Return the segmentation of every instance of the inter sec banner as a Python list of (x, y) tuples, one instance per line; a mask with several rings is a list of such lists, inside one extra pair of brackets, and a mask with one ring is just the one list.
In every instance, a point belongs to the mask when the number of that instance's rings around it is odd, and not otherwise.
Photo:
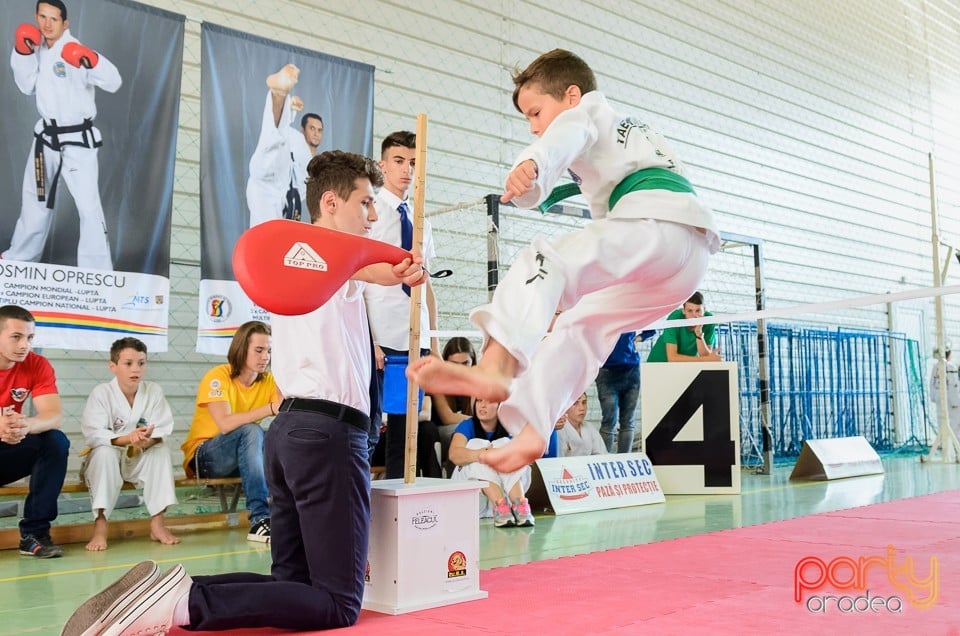
[(535, 462), (531, 487), (526, 495), (539, 506), (549, 501), (549, 505), (556, 515), (665, 502), (665, 498), (650, 460), (642, 453), (627, 453), (539, 459)]
[(234, 332), (242, 323), (254, 319), (268, 321), (268, 314), (248, 299), (233, 277), (232, 249), (241, 233), (253, 225), (274, 218), (289, 218), (309, 223), (305, 197), (306, 166), (313, 155), (331, 148), (370, 155), (372, 142), (374, 67), (205, 23), (202, 27), (201, 183), (201, 266), (197, 351), (225, 355)]
[(38, 345), (70, 349), (107, 350), (118, 337), (137, 336), (153, 351), (167, 350), (171, 210), (185, 17), (125, 0), (66, 0), (67, 16), (52, 5), (41, 5), (40, 10), (56, 14), (40, 33), (34, 1), (0, 3), (0, 17), (9, 63), (0, 65), (0, 188), (5, 206), (0, 219), (0, 304), (17, 304), (30, 310), (38, 320)]

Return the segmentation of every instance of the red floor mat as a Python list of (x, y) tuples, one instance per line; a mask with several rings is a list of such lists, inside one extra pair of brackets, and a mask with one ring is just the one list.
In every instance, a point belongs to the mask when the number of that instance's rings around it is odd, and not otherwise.
[[(960, 490), (686, 538), (484, 571), (480, 586), (490, 594), (488, 599), (397, 616), (364, 612), (350, 636), (392, 636), (463, 633), (482, 634), (658, 634), (865, 634), (897, 629), (925, 635), (960, 635)], [(870, 598), (882, 597), (896, 608), (895, 597), (904, 599), (900, 612), (892, 612), (873, 600), (875, 611), (859, 609), (867, 604), (863, 591), (837, 588), (828, 581), (822, 589), (805, 590), (802, 604), (794, 601), (794, 572), (799, 560), (815, 556), (827, 564), (837, 558), (887, 557), (887, 545), (895, 546), (894, 566), (899, 567), (912, 557), (915, 577), (928, 577), (934, 557), (938, 567), (936, 603), (929, 609), (916, 608), (892, 583), (879, 563), (865, 572)], [(836, 568), (835, 578), (845, 582), (853, 572), (845, 566)], [(929, 598), (929, 588), (917, 588), (917, 599)], [(808, 566), (803, 575), (813, 580), (816, 566)], [(265, 630), (242, 630), (237, 634), (263, 634)], [(826, 612), (815, 611), (828, 595)], [(175, 630), (178, 635), (197, 633)]]

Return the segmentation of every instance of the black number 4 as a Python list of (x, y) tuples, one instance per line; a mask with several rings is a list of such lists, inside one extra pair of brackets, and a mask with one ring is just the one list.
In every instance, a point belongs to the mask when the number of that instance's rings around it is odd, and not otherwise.
[[(653, 465), (702, 465), (704, 469), (704, 487), (732, 487), (732, 468), (736, 463), (736, 448), (730, 434), (729, 372), (725, 370), (704, 370), (699, 373), (651, 431), (645, 440), (645, 451)], [(676, 437), (701, 406), (703, 407), (703, 440), (689, 441), (674, 441)]]

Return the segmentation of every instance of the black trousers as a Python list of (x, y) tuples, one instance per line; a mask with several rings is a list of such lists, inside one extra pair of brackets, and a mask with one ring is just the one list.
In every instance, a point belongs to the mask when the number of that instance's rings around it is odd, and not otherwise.
[(236, 573), (195, 577), (189, 594), (190, 628), (196, 630), (220, 630), (269, 626), (295, 630), (317, 630), (350, 626), (356, 622), (361, 608), (369, 536), (370, 504), (367, 441), (368, 416), (350, 408), (350, 419), (296, 408), (286, 409), (286, 400), (265, 439), (265, 469), (271, 500), (271, 575)]

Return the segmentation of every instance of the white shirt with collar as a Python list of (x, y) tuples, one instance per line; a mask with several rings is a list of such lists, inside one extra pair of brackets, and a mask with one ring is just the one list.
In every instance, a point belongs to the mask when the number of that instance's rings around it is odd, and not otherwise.
[[(405, 294), (401, 285), (383, 286), (369, 283), (365, 288), (364, 294), (375, 344), (402, 352), (409, 350), (409, 331), (410, 297)], [(399, 207), (402, 200), (384, 187), (376, 195), (375, 203), (378, 219), (372, 226), (368, 237), (401, 247), (401, 229)], [(420, 348), (430, 348), (428, 305), (427, 307), (425, 288), (421, 295)], [(424, 218), (423, 244), (422, 251), (425, 268), (435, 255), (431, 223)], [(406, 200), (411, 221), (413, 221), (413, 201)]]
[(352, 407), (364, 413), (370, 413), (371, 346), (367, 328), (367, 318), (362, 292), (369, 284), (350, 279), (324, 305), (307, 314), (291, 316), (269, 314), (272, 331), (272, 371), (278, 387), (285, 398), (323, 399)]

